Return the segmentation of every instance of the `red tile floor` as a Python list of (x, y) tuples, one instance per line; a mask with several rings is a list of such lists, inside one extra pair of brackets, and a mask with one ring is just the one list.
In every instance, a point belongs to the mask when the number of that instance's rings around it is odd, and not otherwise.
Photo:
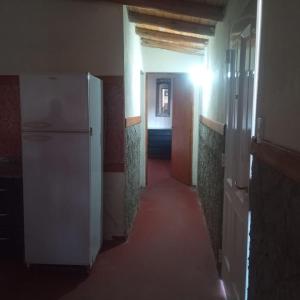
[(45, 300), (49, 299), (80, 300), (200, 300), (219, 300), (224, 299), (221, 286), (216, 271), (214, 259), (201, 209), (198, 204), (196, 192), (192, 188), (182, 184), (171, 178), (169, 171), (169, 162), (150, 160), (149, 165), (149, 184), (142, 194), (140, 208), (132, 231), (127, 242), (103, 252), (99, 255), (91, 274), (87, 276), (76, 271), (77, 270), (49, 268), (28, 271), (13, 264), (1, 264), (0, 276), (1, 300), (18, 299)]

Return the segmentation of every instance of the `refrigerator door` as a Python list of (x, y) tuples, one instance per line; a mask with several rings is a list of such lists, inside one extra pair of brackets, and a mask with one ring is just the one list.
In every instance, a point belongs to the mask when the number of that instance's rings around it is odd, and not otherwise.
[(24, 75), (20, 76), (21, 104), (22, 126), (22, 131), (78, 131), (89, 131), (88, 108), (88, 85), (87, 74), (77, 75)]
[(90, 194), (91, 200), (90, 205), (91, 243), (90, 254), (93, 260), (95, 259), (102, 244), (102, 226), (103, 218), (102, 219), (103, 212), (102, 189), (103, 183), (102, 172), (102, 159), (103, 155), (102, 142), (103, 128), (102, 121), (103, 123), (102, 112), (102, 83), (99, 79), (89, 75), (89, 114), (90, 126), (93, 130), (90, 140)]
[(90, 265), (89, 240), (89, 142), (89, 134), (49, 134), (40, 132), (32, 134), (28, 133), (23, 134), (22, 140), (23, 144), (23, 165), (24, 199), (25, 255), (26, 264), (85, 265)]

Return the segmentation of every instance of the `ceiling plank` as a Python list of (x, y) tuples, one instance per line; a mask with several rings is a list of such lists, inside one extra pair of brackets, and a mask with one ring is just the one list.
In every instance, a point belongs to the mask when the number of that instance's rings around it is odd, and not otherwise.
[(206, 39), (188, 36), (165, 32), (157, 30), (146, 29), (144, 28), (136, 27), (136, 33), (140, 36), (146, 38), (154, 38), (169, 41), (178, 42), (182, 42), (200, 44), (207, 44), (208, 40)]
[(202, 49), (198, 49), (187, 47), (180, 46), (178, 45), (165, 42), (153, 41), (155, 40), (142, 39), (142, 45), (147, 47), (158, 48), (173, 51), (189, 54), (197, 55), (201, 55), (204, 53)]
[(141, 24), (136, 24), (136, 26), (135, 27), (147, 29), (164, 32), (173, 34), (187, 36), (199, 38), (208, 39), (208, 37), (203, 35), (191, 33), (179, 31), (173, 30), (167, 28), (163, 28), (155, 25)]
[(143, 43), (143, 46), (153, 48), (160, 49), (164, 50), (173, 51), (190, 55), (195, 55), (200, 56), (204, 54), (202, 53), (196, 52), (192, 50), (180, 48), (171, 47), (167, 46), (155, 45), (153, 44)]
[(174, 30), (183, 32), (187, 32), (205, 35), (208, 36), (213, 36), (215, 32), (215, 26), (209, 25), (198, 24), (184, 21), (170, 19), (154, 16), (143, 14), (137, 13), (132, 11), (128, 11), (129, 18), (131, 22), (133, 22), (137, 24), (143, 24), (154, 25)]
[(161, 17), (177, 20), (181, 20), (183, 21), (201, 24), (208, 25), (216, 25), (217, 21), (207, 19), (189, 16), (175, 13), (163, 10), (150, 8), (141, 7), (133, 6), (127, 6), (128, 10), (143, 14), (151, 15)]
[(142, 40), (147, 40), (153, 42), (161, 43), (164, 44), (168, 44), (174, 46), (182, 47), (184, 48), (188, 48), (196, 50), (203, 50), (205, 47), (205, 45), (201, 44), (188, 43), (180, 41), (173, 42), (175, 41), (162, 40), (155, 37), (141, 37)]
[(181, 0), (101, 0), (104, 1), (111, 2), (126, 5), (136, 6), (150, 8), (159, 9), (180, 14), (195, 17), (209, 19), (216, 21), (221, 21), (224, 17), (224, 7), (220, 6), (210, 5), (206, 3), (202, 3), (188, 0), (183, 1)]

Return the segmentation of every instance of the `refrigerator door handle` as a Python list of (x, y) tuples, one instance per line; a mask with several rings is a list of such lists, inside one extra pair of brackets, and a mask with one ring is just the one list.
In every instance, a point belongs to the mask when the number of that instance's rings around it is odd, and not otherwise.
[(43, 129), (51, 127), (51, 124), (47, 122), (41, 122), (35, 121), (37, 122), (24, 122), (23, 125), (24, 128), (37, 129)]

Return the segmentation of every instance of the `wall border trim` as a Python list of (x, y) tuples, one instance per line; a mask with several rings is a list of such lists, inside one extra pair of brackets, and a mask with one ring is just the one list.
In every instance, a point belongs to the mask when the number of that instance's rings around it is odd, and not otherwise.
[(300, 183), (300, 152), (288, 149), (273, 143), (265, 140), (258, 144), (254, 138), (251, 144), (251, 153), (257, 156), (257, 158), (272, 166), (274, 168), (296, 182)]
[(141, 116), (137, 116), (133, 117), (130, 117), (126, 118), (125, 123), (125, 127), (127, 128), (141, 123)]
[(225, 124), (223, 123), (218, 122), (214, 120), (208, 118), (202, 115), (200, 115), (200, 122), (214, 131), (224, 136), (225, 134)]

